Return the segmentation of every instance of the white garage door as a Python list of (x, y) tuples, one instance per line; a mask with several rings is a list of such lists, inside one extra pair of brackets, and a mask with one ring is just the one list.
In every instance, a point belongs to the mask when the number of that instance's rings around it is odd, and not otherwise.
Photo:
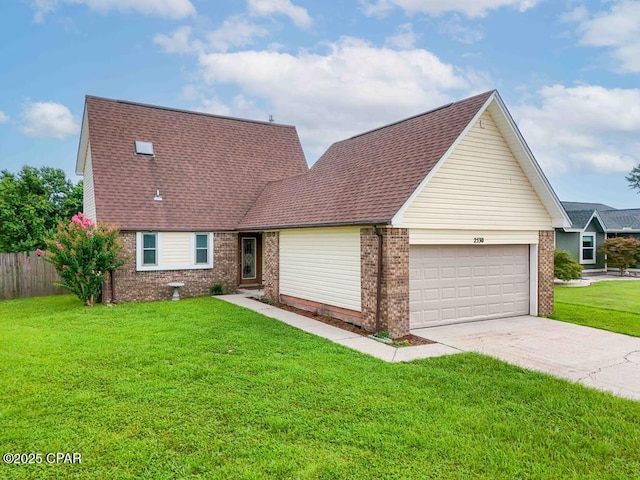
[(416, 328), (462, 322), (529, 314), (529, 245), (461, 246), (435, 246), (415, 245), (410, 247), (410, 318), (411, 328)]

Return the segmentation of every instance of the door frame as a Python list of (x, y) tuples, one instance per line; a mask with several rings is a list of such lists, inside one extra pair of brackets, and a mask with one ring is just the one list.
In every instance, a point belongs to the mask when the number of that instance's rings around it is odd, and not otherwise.
[[(245, 233), (239, 233), (238, 238), (238, 283), (240, 286), (255, 285), (262, 285), (262, 232), (247, 232)], [(255, 266), (256, 276), (252, 278), (243, 278), (243, 239), (254, 239), (256, 247), (254, 262), (255, 260)]]

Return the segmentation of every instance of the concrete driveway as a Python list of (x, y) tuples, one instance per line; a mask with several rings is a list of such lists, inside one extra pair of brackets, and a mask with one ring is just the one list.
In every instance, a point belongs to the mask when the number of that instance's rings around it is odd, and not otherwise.
[(435, 327), (416, 329), (410, 333), (462, 350), (482, 353), (522, 367), (547, 373), (621, 396), (640, 401), (640, 338), (538, 317), (525, 316)]

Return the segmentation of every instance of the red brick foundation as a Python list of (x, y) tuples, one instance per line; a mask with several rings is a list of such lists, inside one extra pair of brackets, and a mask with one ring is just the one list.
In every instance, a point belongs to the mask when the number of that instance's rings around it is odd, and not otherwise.
[[(388, 332), (394, 339), (409, 334), (409, 236), (408, 229), (388, 228), (379, 228), (383, 238), (382, 254), (383, 258), (381, 285), (380, 329)], [(378, 251), (378, 238), (372, 228), (362, 228), (361, 233), (361, 286), (362, 326), (366, 331), (376, 331)]]
[(539, 231), (538, 260), (538, 315), (549, 315), (553, 313), (554, 305), (554, 231)]
[(313, 301), (285, 295), (280, 295), (280, 303), (324, 316), (329, 316), (357, 326), (361, 326), (361, 312), (325, 304)]
[[(115, 295), (115, 300), (119, 302), (128, 302), (169, 300), (174, 290), (166, 285), (170, 282), (182, 282), (186, 283), (180, 290), (180, 297), (190, 297), (208, 295), (211, 286), (218, 283), (223, 284), (228, 291), (237, 288), (238, 272), (238, 240), (237, 233), (215, 233), (214, 246), (214, 265), (212, 269), (177, 270), (165, 271), (136, 271), (136, 233), (130, 231), (120, 232), (120, 239), (123, 245), (123, 254), (128, 262), (114, 273)], [(109, 278), (103, 286), (103, 303), (114, 301)]]

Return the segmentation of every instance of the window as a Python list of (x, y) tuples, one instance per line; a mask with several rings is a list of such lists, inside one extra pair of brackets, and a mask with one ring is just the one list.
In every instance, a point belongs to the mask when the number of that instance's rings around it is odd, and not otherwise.
[(209, 264), (209, 234), (195, 234), (195, 264)]
[(157, 233), (144, 233), (142, 236), (142, 265), (145, 266), (153, 265), (157, 265)]
[(135, 141), (135, 153), (139, 155), (155, 156), (154, 155), (153, 149), (153, 145), (151, 142), (139, 141)]
[(589, 233), (583, 233), (581, 236), (581, 263), (586, 264), (596, 264), (596, 238), (595, 234)]
[(136, 233), (136, 271), (160, 271), (208, 269), (213, 268), (213, 257), (214, 233), (210, 232), (176, 231), (165, 231), (157, 232), (141, 231)]

